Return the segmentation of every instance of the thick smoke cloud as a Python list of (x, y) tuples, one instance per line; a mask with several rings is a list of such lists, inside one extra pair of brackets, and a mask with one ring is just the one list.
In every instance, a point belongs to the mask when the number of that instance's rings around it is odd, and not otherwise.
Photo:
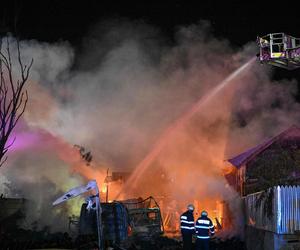
[[(156, 29), (140, 22), (122, 21), (108, 21), (94, 28), (83, 41), (82, 49), (76, 51), (67, 43), (48, 44), (35, 41), (21, 41), (21, 49), (24, 60), (35, 58), (28, 89), (30, 97), (24, 120), (16, 132), (17, 140), (6, 166), (0, 171), (20, 195), (33, 200), (38, 212), (31, 208), (30, 218), (51, 226), (50, 220), (44, 221), (44, 215), (51, 212), (55, 223), (58, 211), (49, 205), (56, 197), (69, 188), (85, 183), (86, 179), (97, 178), (99, 184), (103, 182), (107, 168), (114, 171), (132, 171), (147, 154), (166, 128), (217, 85), (232, 72), (252, 58), (256, 53), (255, 44), (251, 43), (242, 48), (233, 48), (228, 41), (214, 37), (208, 22), (201, 22), (197, 25), (178, 28), (172, 41), (167, 39)], [(223, 175), (226, 159), (233, 156), (294, 124), (299, 124), (299, 105), (293, 98), (296, 88), (296, 82), (271, 82), (271, 70), (255, 63), (252, 67), (227, 85), (223, 90), (206, 103), (192, 119), (173, 135), (155, 161), (151, 164), (143, 177), (139, 180), (140, 186), (132, 195), (153, 195), (166, 197), (171, 204), (175, 199), (178, 203), (176, 209), (180, 212), (187, 203), (200, 200), (199, 209), (213, 211), (216, 201), (227, 201), (231, 210), (236, 212), (233, 221), (236, 231), (239, 231), (241, 214), (238, 196), (228, 185)], [(91, 166), (84, 165), (73, 145), (81, 145), (91, 150), (94, 158)], [(33, 144), (17, 148), (22, 133), (37, 136)], [(66, 209), (71, 209), (80, 202), (70, 205)]]

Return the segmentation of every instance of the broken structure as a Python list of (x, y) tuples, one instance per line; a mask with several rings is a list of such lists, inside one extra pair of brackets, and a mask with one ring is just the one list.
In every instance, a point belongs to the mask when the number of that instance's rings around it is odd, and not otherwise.
[(240, 194), (244, 201), (246, 221), (246, 237), (247, 250), (256, 249), (273, 250), (282, 249), (282, 247), (289, 247), (300, 246), (300, 238), (299, 234), (300, 226), (300, 186), (298, 186), (300, 178), (300, 128), (293, 126), (276, 136), (228, 160), (236, 168), (227, 176), (233, 186)]

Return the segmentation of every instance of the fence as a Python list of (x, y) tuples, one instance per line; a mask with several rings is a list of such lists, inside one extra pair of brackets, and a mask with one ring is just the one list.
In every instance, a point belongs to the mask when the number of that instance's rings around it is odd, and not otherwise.
[[(300, 231), (300, 186), (277, 186), (272, 188), (265, 192), (260, 192), (248, 195), (244, 199), (245, 210), (246, 220), (246, 224), (261, 229), (274, 232), (280, 234), (293, 234), (297, 231)], [(268, 214), (265, 209), (267, 205), (271, 206), (271, 213)]]

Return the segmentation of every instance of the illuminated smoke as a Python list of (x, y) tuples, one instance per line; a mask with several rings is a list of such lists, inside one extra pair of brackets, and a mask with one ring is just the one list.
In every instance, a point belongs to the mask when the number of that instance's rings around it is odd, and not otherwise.
[(126, 190), (126, 192), (131, 188), (136, 188), (137, 183), (139, 179), (143, 176), (145, 172), (150, 165), (164, 148), (169, 139), (171, 139), (172, 135), (179, 130), (184, 128), (182, 127), (196, 114), (204, 109), (206, 104), (210, 101), (213, 102), (213, 98), (218, 98), (217, 94), (221, 94), (221, 91), (236, 78), (244, 71), (248, 69), (249, 65), (253, 64), (255, 57), (246, 63), (231, 74), (223, 81), (212, 90), (208, 91), (208, 93), (204, 96), (185, 113), (169, 127), (164, 131), (162, 135), (155, 144), (153, 148), (135, 169), (126, 184), (121, 191), (121, 192)]
[[(167, 40), (154, 28), (140, 23), (109, 21), (96, 28), (83, 40), (84, 44), (77, 55), (68, 43), (47, 44), (34, 41), (23, 41), (21, 47), (24, 58), (35, 58), (29, 88), (30, 100), (23, 122), (16, 131), (17, 141), (10, 153), (8, 163), (0, 170), (16, 193), (34, 200), (38, 212), (32, 208), (31, 220), (39, 219), (44, 225), (50, 222), (43, 220), (43, 214), (52, 214), (55, 219), (59, 209), (74, 209), (73, 204), (62, 206), (56, 210), (51, 207), (51, 202), (70, 187), (82, 184), (88, 179), (97, 178), (99, 184), (103, 182), (107, 168), (114, 171), (132, 171), (149, 153), (164, 131), (196, 103), (233, 72), (256, 54), (255, 44), (251, 43), (240, 49), (233, 48), (228, 41), (215, 38), (206, 22), (178, 29), (172, 41)], [(127, 197), (152, 195), (156, 197), (165, 197), (168, 201), (167, 207), (172, 205), (180, 213), (186, 204), (199, 200), (198, 210), (207, 209), (212, 217), (215, 202), (225, 200), (234, 214), (235, 230), (239, 231), (241, 214), (238, 196), (227, 184), (223, 176), (224, 160), (234, 155), (295, 123), (299, 123), (299, 106), (294, 100), (296, 82), (271, 83), (271, 72), (260, 65), (255, 65), (234, 82), (231, 87), (219, 93), (205, 108), (194, 115), (184, 127), (174, 133), (146, 171), (139, 179), (135, 188)], [(73, 146), (75, 144), (82, 145), (93, 153), (93, 164), (87, 167), (82, 161)], [(77, 210), (80, 201), (76, 200)]]

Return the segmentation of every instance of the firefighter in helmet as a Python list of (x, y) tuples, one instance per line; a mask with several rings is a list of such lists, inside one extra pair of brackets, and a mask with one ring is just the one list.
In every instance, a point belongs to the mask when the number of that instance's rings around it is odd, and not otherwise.
[(194, 218), (193, 214), (194, 210), (194, 205), (190, 204), (187, 207), (187, 211), (183, 213), (180, 217), (181, 227), (181, 231), (183, 242), (183, 249), (186, 250), (191, 250), (192, 248), (192, 235), (195, 233)]
[(209, 244), (210, 236), (213, 236), (215, 232), (214, 230), (214, 226), (210, 218), (208, 218), (208, 214), (206, 211), (202, 211), (201, 214), (201, 215), (197, 220), (195, 225), (196, 237), (197, 237), (196, 244), (196, 250), (209, 250)]

